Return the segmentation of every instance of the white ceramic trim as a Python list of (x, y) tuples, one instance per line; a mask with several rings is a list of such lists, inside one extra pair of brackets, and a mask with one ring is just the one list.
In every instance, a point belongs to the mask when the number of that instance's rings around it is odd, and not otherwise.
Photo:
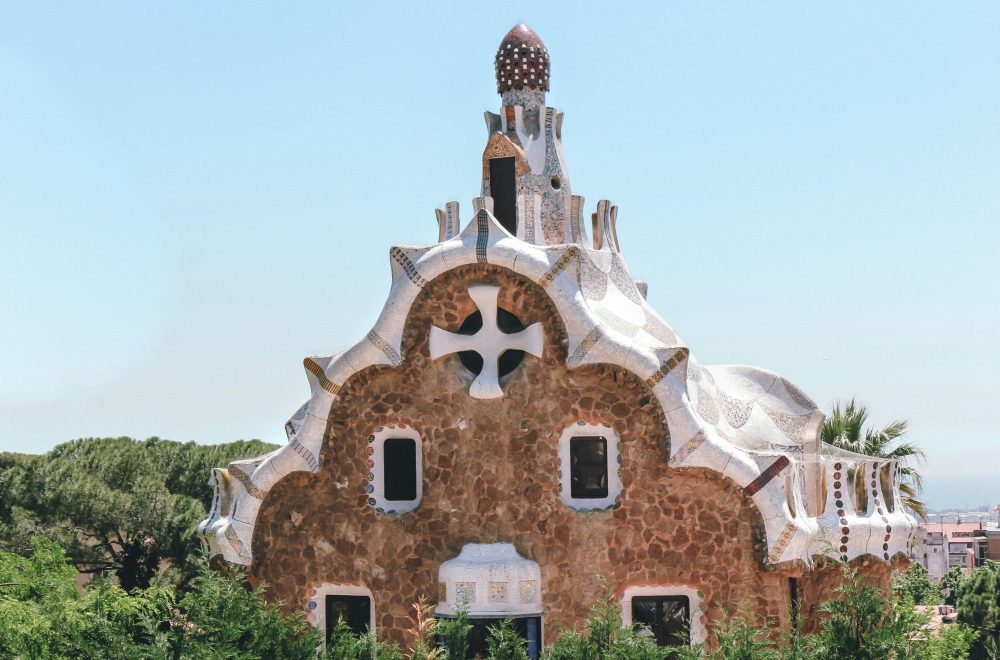
[[(412, 511), (419, 507), (423, 492), (423, 458), (421, 437), (416, 430), (402, 424), (379, 426), (370, 435), (366, 444), (366, 465), (373, 478), (366, 483), (366, 495), (368, 504), (378, 513), (397, 515)], [(416, 447), (416, 498), (412, 500), (389, 501), (384, 498), (384, 440), (397, 438), (414, 439)]]
[(321, 644), (325, 648), (326, 612), (325, 600), (327, 596), (367, 596), (371, 602), (369, 630), (376, 633), (376, 612), (375, 601), (371, 590), (364, 586), (332, 583), (314, 583), (309, 593), (309, 600), (306, 605), (306, 617), (308, 622), (323, 633)]
[[(472, 543), (464, 545), (458, 556), (442, 563), (438, 571), (439, 600), (434, 613), (444, 616), (454, 616), (458, 609), (465, 608), (470, 618), (478, 618), (504, 616), (517, 618), (543, 615), (541, 571), (537, 563), (520, 555), (512, 544), (506, 543), (478, 544)], [(443, 586), (444, 593), (439, 592)]]
[(692, 645), (705, 643), (707, 632), (703, 619), (704, 613), (702, 608), (704, 597), (701, 591), (686, 585), (643, 585), (627, 587), (624, 591), (621, 598), (622, 626), (627, 627), (632, 625), (632, 598), (637, 597), (660, 596), (685, 596), (689, 599), (690, 615), (690, 641)]
[[(557, 444), (560, 487), (560, 497), (567, 506), (578, 511), (589, 511), (606, 510), (615, 506), (619, 500), (623, 489), (621, 478), (621, 439), (610, 425), (588, 423), (584, 421), (577, 421), (564, 430)], [(608, 445), (607, 457), (608, 495), (603, 498), (575, 498), (571, 496), (570, 442), (573, 437), (602, 436), (606, 438)]]

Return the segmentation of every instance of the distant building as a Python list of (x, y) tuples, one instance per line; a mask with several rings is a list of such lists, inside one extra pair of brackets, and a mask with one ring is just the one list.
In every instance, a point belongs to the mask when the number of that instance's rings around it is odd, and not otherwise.
[(916, 546), (914, 550), (914, 560), (924, 566), (933, 580), (940, 580), (949, 568), (949, 556), (943, 533), (938, 531), (930, 531), (922, 524), (918, 529)]
[(914, 558), (926, 567), (932, 578), (939, 579), (948, 569), (956, 567), (961, 568), (967, 573), (988, 559), (1000, 560), (1000, 530), (990, 527), (981, 520), (966, 522), (924, 522), (919, 526)]
[(987, 561), (993, 561), (1000, 562), (1000, 529), (995, 528), (981, 530), (974, 532), (973, 541), (973, 548), (974, 562), (976, 567), (982, 566)]

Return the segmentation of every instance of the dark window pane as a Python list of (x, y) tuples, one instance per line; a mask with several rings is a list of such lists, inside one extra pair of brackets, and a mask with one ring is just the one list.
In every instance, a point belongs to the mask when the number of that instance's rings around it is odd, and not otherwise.
[(362, 634), (368, 630), (371, 618), (371, 602), (368, 596), (353, 596), (331, 595), (326, 597), (326, 638), (328, 642), (332, 632), (339, 620), (344, 620), (351, 631), (357, 634)]
[(688, 640), (690, 616), (689, 598), (683, 596), (656, 596), (652, 597), (637, 597), (632, 599), (632, 609), (633, 623), (648, 626), (654, 635), (657, 645), (661, 646), (685, 644)]
[(416, 440), (405, 438), (393, 438), (384, 440), (383, 449), (384, 477), (384, 491), (385, 499), (389, 501), (412, 501), (416, 499)]
[(516, 221), (516, 190), (515, 161), (514, 157), (489, 159), (490, 189), (490, 194), (494, 202), (494, 216), (510, 234), (516, 235), (517, 226)]
[[(488, 628), (500, 626), (505, 619), (499, 618), (477, 618), (468, 620), (472, 627), (468, 639), (468, 658), (486, 657), (489, 651), (487, 643), (488, 633)], [(542, 646), (541, 629), (541, 617), (525, 617), (512, 619), (515, 630), (527, 641), (528, 657), (533, 658), (539, 658)]]
[(607, 440), (603, 437), (578, 437), (570, 439), (570, 458), (571, 496), (575, 498), (603, 498), (608, 496)]

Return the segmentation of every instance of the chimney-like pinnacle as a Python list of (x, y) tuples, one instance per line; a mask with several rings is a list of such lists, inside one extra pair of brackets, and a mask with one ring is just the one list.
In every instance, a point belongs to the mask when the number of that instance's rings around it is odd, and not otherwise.
[(512, 28), (503, 39), (498, 49), (495, 60), (495, 68), (498, 94), (513, 90), (532, 89), (549, 92), (550, 59), (545, 45), (534, 31), (523, 23), (519, 23)]

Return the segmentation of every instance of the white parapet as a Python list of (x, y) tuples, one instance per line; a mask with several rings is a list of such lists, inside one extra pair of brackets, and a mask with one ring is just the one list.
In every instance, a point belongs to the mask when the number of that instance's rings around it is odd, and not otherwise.
[(542, 614), (540, 570), (537, 563), (519, 555), (513, 545), (505, 543), (490, 544), (465, 544), (456, 558), (443, 562), (439, 569), (439, 601), (435, 610), (438, 615), (451, 616), (464, 609), (470, 617), (523, 616), (536, 616)]

